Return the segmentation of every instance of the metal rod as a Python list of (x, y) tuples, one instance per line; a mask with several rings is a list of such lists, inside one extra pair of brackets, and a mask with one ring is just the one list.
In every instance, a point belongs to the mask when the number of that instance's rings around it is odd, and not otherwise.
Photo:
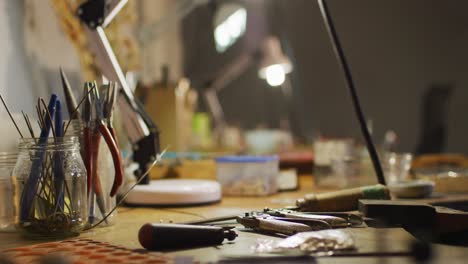
[(383, 173), (383, 172), (376, 149), (366, 124), (365, 117), (360, 105), (359, 100), (351, 73), (333, 23), (333, 21), (329, 13), (329, 9), (325, 0), (318, 0), (318, 4), (320, 8), (325, 24), (328, 33), (340, 66), (344, 73), (345, 81), (350, 93), (355, 111), (360, 125), (361, 131), (364, 137), (374, 168), (377, 178), (379, 184), (387, 185)]
[(1, 95), (0, 94), (0, 98), (9, 116), (18, 132), (19, 133), (21, 138), (24, 138), (18, 126), (10, 112), (9, 108), (7, 107), (6, 103)]

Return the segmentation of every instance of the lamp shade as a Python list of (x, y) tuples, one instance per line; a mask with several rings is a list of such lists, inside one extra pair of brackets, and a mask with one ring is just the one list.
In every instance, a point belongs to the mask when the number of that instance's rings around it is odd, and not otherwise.
[(263, 42), (261, 46), (261, 50), (260, 51), (262, 55), (260, 62), (259, 69), (259, 77), (263, 79), (267, 79), (267, 73), (273, 71), (282, 69), (284, 75), (292, 71), (293, 67), (290, 60), (282, 51), (280, 42), (278, 38), (273, 36), (268, 36)]

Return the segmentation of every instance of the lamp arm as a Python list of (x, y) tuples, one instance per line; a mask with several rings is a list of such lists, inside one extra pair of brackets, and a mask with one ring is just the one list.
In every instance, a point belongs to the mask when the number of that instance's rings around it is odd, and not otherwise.
[[(85, 25), (85, 31), (89, 40), (90, 48), (95, 55), (97, 65), (102, 74), (110, 80), (116, 80), (121, 88), (118, 95), (117, 103), (122, 114), (124, 127), (127, 135), (134, 149), (133, 158), (138, 164), (140, 168), (136, 173), (139, 178), (147, 169), (148, 165), (154, 161), (159, 151), (159, 132), (156, 126), (142, 106), (134, 96), (127, 82), (110, 44), (104, 31), (104, 26), (108, 25), (125, 4), (129, 0), (112, 0), (106, 3), (106, 0), (88, 0), (78, 7), (77, 13), (80, 19)], [(148, 183), (149, 179), (147, 178), (141, 181), (143, 183)]]
[(215, 123), (215, 129), (221, 133), (226, 123), (225, 119), (224, 112), (220, 103), (217, 93), (239, 77), (241, 75), (253, 64), (255, 54), (244, 53), (235, 60), (222, 69), (215, 79), (211, 83), (209, 87), (204, 91), (204, 96)]

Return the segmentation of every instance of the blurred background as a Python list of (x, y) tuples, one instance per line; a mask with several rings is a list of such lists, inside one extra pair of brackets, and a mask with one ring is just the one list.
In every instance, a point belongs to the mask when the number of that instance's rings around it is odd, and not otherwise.
[[(271, 152), (268, 144), (275, 144), (275, 150), (300, 148), (307, 149), (319, 138), (349, 138), (358, 143), (362, 142), (360, 131), (341, 72), (335, 57), (316, 2), (307, 0), (284, 1), (278, 0), (233, 1), (225, 0), (131, 0), (106, 31), (119, 61), (136, 93), (160, 128), (162, 145), (171, 144), (177, 150), (219, 150), (225, 147), (236, 151)], [(468, 124), (464, 114), (468, 96), (468, 2), (455, 0), (376, 1), (368, 0), (343, 1), (329, 0), (330, 10), (351, 69), (374, 140), (378, 145), (390, 144), (394, 150), (416, 153), (468, 153)], [(81, 83), (94, 77), (93, 57), (86, 48), (86, 40), (79, 34), (80, 27), (71, 10), (83, 1), (63, 1), (5, 0), (0, 2), (0, 90), (14, 111), (33, 112), (34, 98), (54, 92), (63, 94), (59, 82), (58, 67), (63, 67), (77, 93), (81, 90)], [(265, 69), (272, 65), (282, 65), (278, 68)], [(268, 66), (268, 60), (277, 60)]]

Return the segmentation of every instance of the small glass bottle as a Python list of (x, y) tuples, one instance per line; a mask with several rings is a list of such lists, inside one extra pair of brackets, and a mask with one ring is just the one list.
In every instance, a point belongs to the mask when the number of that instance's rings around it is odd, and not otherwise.
[(88, 214), (86, 188), (86, 170), (80, 155), (80, 145), (77, 137), (63, 137), (61, 138), (33, 139), (21, 139), (19, 146), (19, 156), (13, 174), (16, 179), (16, 194), (18, 207), (17, 228), (25, 235), (37, 238), (59, 238), (77, 235), (85, 226)]
[(15, 166), (17, 159), (18, 154), (11, 152), (0, 152), (0, 198), (2, 202), (0, 204), (0, 232), (10, 232), (15, 230), (14, 227), (15, 215), (14, 188), (12, 178), (12, 172)]

